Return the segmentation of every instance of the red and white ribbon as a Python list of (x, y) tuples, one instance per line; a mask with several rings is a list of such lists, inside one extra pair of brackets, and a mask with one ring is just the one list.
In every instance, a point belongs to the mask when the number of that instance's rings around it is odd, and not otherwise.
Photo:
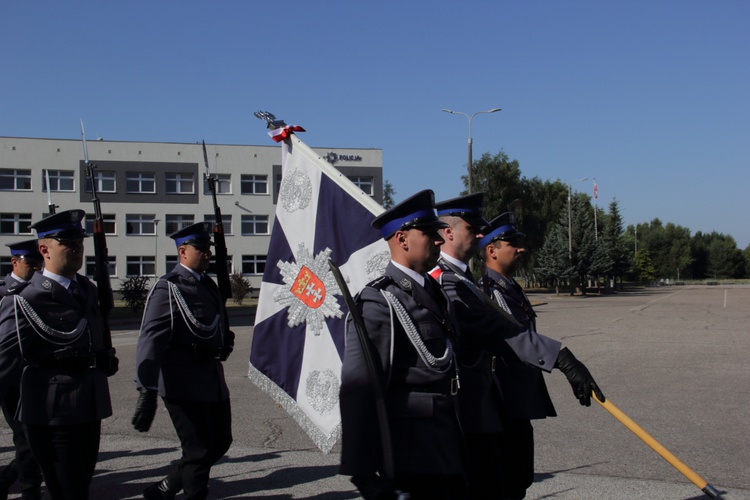
[(305, 129), (300, 126), (294, 125), (287, 125), (287, 126), (276, 129), (267, 133), (275, 142), (280, 142), (288, 137), (295, 132), (305, 132)]

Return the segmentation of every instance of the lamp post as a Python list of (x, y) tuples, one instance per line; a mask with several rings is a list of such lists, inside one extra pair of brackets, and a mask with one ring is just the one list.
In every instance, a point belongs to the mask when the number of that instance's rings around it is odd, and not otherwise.
[(468, 121), (468, 162), (467, 166), (468, 170), (468, 193), (471, 194), (473, 186), (472, 177), (472, 165), (473, 161), (472, 154), (472, 147), (471, 124), (472, 120), (476, 115), (494, 113), (502, 110), (499, 108), (494, 108), (489, 110), (475, 112), (471, 116), (463, 112), (455, 111), (448, 109), (442, 109), (442, 111), (452, 114), (459, 114), (467, 117)]
[(572, 190), (572, 183), (576, 183), (581, 182), (588, 180), (588, 178), (582, 178), (575, 181), (568, 183), (569, 192), (568, 199), (568, 205), (569, 239), (569, 259), (572, 266), (573, 251), (572, 248), (572, 210), (571, 206)]
[(155, 257), (154, 266), (154, 276), (158, 276), (158, 237), (158, 224), (160, 221), (160, 219), (153, 219), (154, 227), (154, 259)]

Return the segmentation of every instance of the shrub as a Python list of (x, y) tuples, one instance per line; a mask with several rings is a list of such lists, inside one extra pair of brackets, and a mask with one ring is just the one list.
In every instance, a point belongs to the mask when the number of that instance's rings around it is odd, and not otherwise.
[(232, 300), (235, 304), (240, 305), (242, 304), (243, 300), (253, 289), (249, 280), (243, 277), (241, 273), (233, 272), (230, 276), (230, 282), (232, 294)]
[(120, 291), (124, 301), (131, 310), (135, 312), (141, 312), (143, 309), (148, 295), (150, 278), (144, 276), (133, 276), (122, 282)]

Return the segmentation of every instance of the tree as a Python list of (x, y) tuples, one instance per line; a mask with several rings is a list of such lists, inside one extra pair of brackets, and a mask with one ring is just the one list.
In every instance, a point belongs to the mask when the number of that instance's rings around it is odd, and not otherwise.
[(600, 239), (603, 244), (612, 264), (611, 272), (607, 273), (611, 275), (616, 287), (617, 277), (620, 281), (620, 289), (622, 289), (622, 282), (623, 278), (631, 266), (631, 256), (629, 243), (625, 237), (622, 218), (620, 214), (618, 202), (614, 198), (609, 206), (609, 211), (603, 219), (603, 227), (600, 233)]
[(386, 210), (391, 208), (395, 205), (394, 198), (396, 192), (392, 184), (389, 180), (385, 180), (383, 187), (383, 206)]
[(655, 269), (651, 261), (651, 258), (647, 249), (642, 247), (636, 253), (634, 265), (634, 272), (638, 280), (644, 283), (650, 283), (656, 279)]
[(235, 304), (241, 305), (246, 295), (252, 292), (253, 288), (250, 282), (247, 278), (243, 277), (241, 273), (237, 272), (233, 272), (230, 276), (230, 283), (232, 295), (232, 299)]
[(541, 279), (547, 283), (553, 284), (558, 296), (561, 283), (568, 280), (572, 274), (572, 270), (570, 266), (568, 247), (567, 224), (558, 223), (550, 228), (544, 243), (539, 253), (535, 271)]
[(571, 214), (572, 218), (572, 231), (571, 235), (572, 245), (572, 253), (571, 264), (574, 274), (575, 285), (585, 296), (586, 292), (586, 279), (588, 274), (592, 272), (592, 266), (596, 249), (593, 216), (593, 210), (588, 196), (584, 193), (577, 193), (572, 200)]

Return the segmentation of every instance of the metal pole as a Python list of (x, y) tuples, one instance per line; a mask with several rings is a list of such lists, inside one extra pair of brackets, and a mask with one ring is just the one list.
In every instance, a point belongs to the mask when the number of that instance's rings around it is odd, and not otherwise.
[(158, 224), (160, 221), (160, 219), (154, 219), (155, 232), (154, 237), (154, 256), (155, 260), (154, 265), (154, 272), (155, 276), (158, 276)]
[(467, 117), (468, 121), (468, 161), (467, 165), (468, 175), (467, 177), (468, 181), (468, 192), (470, 195), (473, 191), (473, 174), (472, 170), (473, 162), (473, 143), (471, 135), (471, 124), (473, 117), (479, 114), (489, 114), (501, 111), (501, 108), (494, 108), (489, 110), (476, 112), (471, 115), (463, 112), (454, 111), (449, 109), (442, 109), (442, 111), (452, 114), (459, 114)]

